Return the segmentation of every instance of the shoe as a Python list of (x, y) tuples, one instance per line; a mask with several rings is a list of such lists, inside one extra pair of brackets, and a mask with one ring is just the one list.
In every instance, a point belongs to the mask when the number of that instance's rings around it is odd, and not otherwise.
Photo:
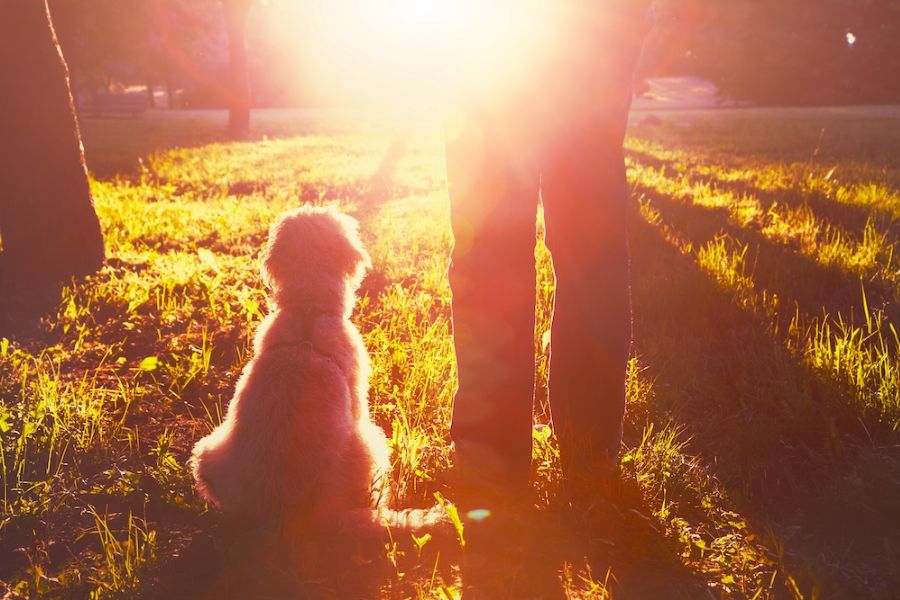
[(583, 460), (576, 464), (571, 464), (563, 466), (563, 477), (561, 490), (562, 502), (566, 504), (576, 513), (590, 514), (599, 510), (603, 512), (610, 504), (610, 500), (616, 496), (616, 489), (619, 482), (618, 459), (617, 454), (614, 459), (605, 453), (598, 457), (591, 457), (590, 461)]
[(486, 510), (492, 512), (500, 511), (507, 512), (530, 508), (534, 504), (533, 492), (529, 480), (530, 468), (517, 473), (497, 457), (488, 447), (467, 442), (463, 444), (455, 443), (453, 453), (453, 466), (448, 475), (449, 497), (459, 507), (462, 518), (474, 511), (476, 520)]

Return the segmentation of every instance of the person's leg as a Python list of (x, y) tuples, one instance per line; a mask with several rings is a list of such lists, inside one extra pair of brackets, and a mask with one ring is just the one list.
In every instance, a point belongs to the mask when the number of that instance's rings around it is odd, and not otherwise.
[(554, 125), (555, 133), (543, 151), (542, 184), (548, 246), (552, 252), (557, 285), (552, 330), (549, 392), (554, 429), (559, 439), (564, 475), (567, 479), (602, 476), (614, 470), (620, 447), (625, 406), (625, 376), (631, 337), (631, 317), (626, 220), (628, 195), (622, 146), (631, 101), (633, 73), (647, 26), (646, 1), (626, 3), (616, 0), (597, 3), (599, 13), (584, 39), (595, 39), (603, 48), (577, 47), (581, 38), (573, 35), (571, 73), (561, 69), (554, 113), (567, 116)]
[(619, 452), (625, 404), (625, 373), (631, 334), (631, 320), (626, 222), (626, 194), (621, 155), (606, 155), (602, 160), (607, 164), (594, 164), (601, 159), (588, 160), (584, 153), (597, 150), (573, 143), (565, 159), (547, 169), (542, 180), (548, 246), (552, 253), (557, 286), (552, 327), (549, 389), (553, 423), (560, 445), (564, 474), (567, 478), (580, 473), (601, 473), (612, 469)]
[(454, 338), (460, 384), (454, 402), (451, 433), (456, 449), (455, 467), (467, 484), (524, 489), (528, 485), (531, 457), (534, 357), (533, 347), (535, 292), (534, 246), (538, 183), (536, 173), (517, 157), (493, 115), (471, 109), (458, 132), (448, 132), (447, 156), (452, 225), (455, 239), (450, 272)]

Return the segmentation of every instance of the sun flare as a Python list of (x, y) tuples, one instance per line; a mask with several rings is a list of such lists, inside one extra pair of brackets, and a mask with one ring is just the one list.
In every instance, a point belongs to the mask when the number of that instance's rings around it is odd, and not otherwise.
[(547, 23), (552, 9), (549, 4), (531, 0), (492, 2), (437, 0), (363, 0), (358, 2), (323, 4), (317, 7), (306, 40), (307, 67), (317, 88), (328, 96), (365, 103), (386, 101), (395, 104), (399, 101), (430, 102), (477, 90), (489, 84), (493, 87), (510, 83), (525, 75), (535, 56), (550, 44)]

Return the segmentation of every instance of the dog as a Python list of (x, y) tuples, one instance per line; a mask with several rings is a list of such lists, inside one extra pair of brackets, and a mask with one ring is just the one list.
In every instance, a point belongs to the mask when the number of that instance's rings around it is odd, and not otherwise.
[(194, 446), (190, 462), (199, 495), (226, 514), (244, 520), (267, 523), (290, 523), (303, 529), (340, 525), (357, 529), (390, 527), (416, 531), (438, 525), (446, 520), (440, 508), (397, 511), (390, 509), (390, 449), (384, 432), (371, 420), (368, 403), (369, 360), (362, 336), (349, 319), (359, 286), (372, 262), (361, 241), (357, 221), (333, 208), (306, 206), (283, 214), (272, 226), (262, 256), (262, 278), (269, 291), (270, 312), (256, 331), (253, 357), (245, 367), (222, 423)]

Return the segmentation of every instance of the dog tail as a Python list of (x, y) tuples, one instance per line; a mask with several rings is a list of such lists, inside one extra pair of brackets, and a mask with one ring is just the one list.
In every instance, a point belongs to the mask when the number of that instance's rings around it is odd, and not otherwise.
[(446, 529), (451, 532), (452, 524), (443, 507), (436, 505), (427, 509), (405, 509), (401, 510), (381, 509), (376, 511), (376, 520), (381, 526), (414, 534), (430, 532)]
[(437, 505), (426, 509), (417, 508), (397, 510), (385, 508), (371, 509), (360, 509), (351, 511), (344, 516), (341, 524), (343, 529), (348, 531), (367, 532), (383, 536), (402, 534), (410, 534), (419, 536), (428, 533), (436, 537), (452, 536), (455, 532), (451, 520), (442, 506)]

